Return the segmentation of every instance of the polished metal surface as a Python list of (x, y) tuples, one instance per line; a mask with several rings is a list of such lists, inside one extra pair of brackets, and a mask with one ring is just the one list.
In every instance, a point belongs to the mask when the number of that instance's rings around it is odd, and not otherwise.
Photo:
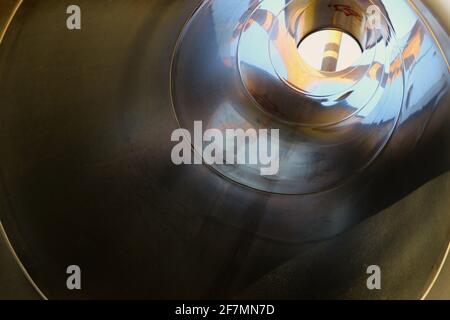
[[(84, 12), (81, 32), (67, 32), (64, 13), (70, 1), (30, 1), (22, 2), (10, 23), (1, 24), (6, 32), (0, 45), (0, 220), (19, 259), (43, 294), (49, 298), (369, 298), (421, 298), (428, 291), (450, 241), (449, 189), (450, 147), (450, 78), (445, 49), (449, 42), (448, 33), (436, 30), (424, 5), (420, 12), (407, 0), (347, 1), (361, 16), (372, 3), (382, 8), (382, 29), (367, 30), (357, 17), (324, 10), (335, 1), (230, 0), (190, 1), (137, 0), (133, 1), (77, 1)], [(280, 128), (280, 173), (268, 178), (255, 173), (259, 168), (243, 165), (230, 166), (214, 165), (175, 166), (171, 161), (171, 133), (180, 126), (191, 131), (198, 119), (210, 128)], [(297, 46), (304, 37), (321, 28), (341, 29), (356, 38), (363, 48), (362, 58), (346, 70), (331, 72), (310, 68), (298, 53)], [(379, 264), (385, 272), (385, 285), (381, 291), (368, 291), (365, 287), (367, 265)], [(83, 268), (83, 291), (66, 290), (66, 267), (76, 263)], [(0, 1), (0, 9), (13, 10), (12, 1)]]
[[(294, 1), (273, 0), (258, 2), (206, 2), (196, 13), (184, 30), (175, 53), (173, 85), (173, 97), (175, 109), (182, 127), (191, 129), (195, 120), (201, 120), (211, 128), (280, 129), (280, 172), (272, 178), (262, 177), (254, 167), (241, 165), (236, 168), (224, 166), (214, 168), (223, 175), (239, 183), (263, 191), (286, 194), (304, 194), (325, 191), (338, 186), (364, 169), (378, 156), (390, 138), (399, 120), (404, 96), (405, 69), (396, 34), (390, 20), (380, 19), (381, 27), (370, 31), (362, 17), (371, 2), (353, 1), (358, 9), (356, 18), (334, 8), (333, 1)], [(311, 31), (331, 26), (352, 33), (356, 30), (365, 52), (358, 62), (344, 70), (332, 73), (315, 70), (303, 61), (296, 49), (300, 40)], [(395, 8), (399, 13), (397, 19), (403, 20), (402, 8)], [(198, 30), (221, 30), (207, 33)], [(304, 16), (312, 16), (310, 23)]]

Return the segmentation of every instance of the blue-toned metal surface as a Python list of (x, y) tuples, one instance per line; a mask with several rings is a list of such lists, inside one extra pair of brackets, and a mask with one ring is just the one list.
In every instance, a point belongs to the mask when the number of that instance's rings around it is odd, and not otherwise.
[[(326, 13), (334, 1), (224, 0), (197, 1), (137, 0), (128, 1), (78, 0), (84, 19), (82, 32), (68, 33), (65, 22), (68, 0), (53, 1), (25, 0), (5, 28), (3, 15), (0, 50), (0, 219), (17, 255), (38, 287), (49, 298), (230, 298), (242, 297), (319, 298), (421, 298), (432, 283), (450, 237), (448, 173), (450, 166), (450, 76), (445, 54), (450, 42), (447, 32), (431, 20), (426, 7), (416, 7), (406, 0), (364, 1), (342, 0), (354, 10)], [(171, 133), (181, 126), (191, 130), (195, 120), (203, 120), (205, 128), (280, 128), (280, 173), (275, 177), (263, 177), (256, 173), (259, 168), (245, 165), (175, 166), (171, 161)], [(337, 72), (315, 70), (305, 64), (295, 47), (305, 36), (323, 28), (338, 28), (353, 36), (364, 49), (361, 59), (347, 69)], [(74, 262), (82, 266), (86, 283), (81, 292), (66, 291), (66, 267)], [(384, 291), (368, 291), (365, 286), (366, 266), (377, 263), (383, 268)], [(365, 14), (370, 4), (376, 4), (382, 11), (381, 29), (366, 29)]]

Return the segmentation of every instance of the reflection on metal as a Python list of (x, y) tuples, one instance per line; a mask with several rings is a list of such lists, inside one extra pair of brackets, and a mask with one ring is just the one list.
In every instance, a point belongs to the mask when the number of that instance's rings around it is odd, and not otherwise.
[(8, 3), (6, 7), (5, 3), (3, 6), (5, 6), (4, 11), (7, 15), (0, 17), (3, 19), (1, 20), (0, 21), (0, 43), (1, 43), (10, 24), (16, 13), (23, 1), (24, 0), (20, 0), (16, 1), (11, 1), (11, 3)]
[[(224, 10), (222, 1), (207, 2), (198, 10), (185, 28), (176, 51), (173, 73), (173, 101), (181, 126), (192, 130), (194, 120), (202, 120), (211, 128), (281, 128), (281, 141), (280, 172), (274, 178), (260, 177), (258, 169), (250, 166), (213, 166), (223, 175), (241, 184), (267, 192), (287, 194), (302, 194), (320, 192), (338, 186), (368, 166), (380, 153), (394, 131), (403, 105), (405, 80), (404, 65), (393, 25), (385, 12), (379, 28), (370, 29), (364, 14), (372, 2), (364, 1), (347, 1), (345, 5), (337, 5), (332, 1), (310, 1), (294, 0), (288, 1), (266, 1), (233, 3), (233, 11)], [(297, 45), (307, 34), (324, 28), (333, 28), (350, 33), (363, 44), (364, 54), (355, 64), (339, 72), (318, 71), (304, 61), (298, 52)], [(198, 32), (203, 29), (220, 30), (220, 32)], [(396, 17), (391, 15), (390, 19), (403, 19), (401, 14)], [(192, 73), (190, 65), (195, 65), (198, 70)], [(341, 39), (334, 39), (336, 47)], [(332, 63), (327, 67), (335, 69)]]
[[(302, 278), (301, 286), (285, 287), (287, 297), (313, 297), (420, 298), (429, 286), (449, 240), (448, 175), (434, 179), (450, 169), (449, 137), (450, 75), (443, 53), (449, 42), (448, 33), (433, 34), (434, 24), (426, 25), (407, 0), (313, 0), (227, 0), (187, 1), (145, 0), (135, 1), (79, 0), (79, 5), (97, 19), (85, 22), (82, 33), (68, 35), (63, 23), (56, 27), (53, 19), (66, 9), (64, 3), (43, 1), (24, 2), (5, 32), (0, 48), (0, 151), (0, 219), (19, 258), (46, 297), (55, 298), (235, 298), (251, 292), (250, 297), (272, 294), (271, 287), (260, 287), (267, 280), (285, 278), (288, 284)], [(180, 126), (192, 131), (194, 122), (202, 119), (204, 128), (280, 129), (280, 173), (273, 177), (261, 177), (257, 166), (173, 166), (170, 161), (170, 134)], [(298, 44), (315, 31), (332, 29), (351, 35), (362, 46), (362, 56), (343, 71), (327, 65), (324, 71), (310, 66), (298, 52)], [(387, 267), (386, 276), (390, 284), (382, 293), (359, 290), (362, 266), (375, 263)], [(66, 266), (76, 263), (89, 271), (90, 281), (80, 294), (64, 290)], [(367, 28), (365, 12), (374, 3), (382, 10), (381, 28)], [(322, 291), (323, 270), (331, 270), (336, 281)], [(403, 283), (400, 272), (413, 281)]]
[(322, 61), (321, 71), (330, 72), (337, 72), (337, 65), (341, 47), (342, 41), (342, 36), (343, 36), (342, 32), (335, 30), (331, 30), (329, 34), (329, 38), (327, 43), (325, 47), (324, 56), (323, 63)]
[(450, 241), (444, 255), (442, 261), (439, 265), (437, 270), (429, 286), (426, 290), (424, 294), (422, 295), (421, 300), (423, 300), (427, 299), (428, 296), (433, 288), (433, 287), (441, 274), (442, 271), (445, 263), (446, 263), (450, 253)]

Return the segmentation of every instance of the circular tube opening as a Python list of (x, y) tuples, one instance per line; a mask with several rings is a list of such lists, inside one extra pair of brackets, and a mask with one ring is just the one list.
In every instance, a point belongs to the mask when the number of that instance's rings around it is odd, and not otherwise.
[(301, 58), (314, 69), (324, 72), (338, 72), (346, 69), (355, 64), (361, 57), (363, 53), (362, 47), (354, 37), (340, 30), (330, 29), (324, 29), (312, 33), (304, 38), (298, 45), (298, 52)]

